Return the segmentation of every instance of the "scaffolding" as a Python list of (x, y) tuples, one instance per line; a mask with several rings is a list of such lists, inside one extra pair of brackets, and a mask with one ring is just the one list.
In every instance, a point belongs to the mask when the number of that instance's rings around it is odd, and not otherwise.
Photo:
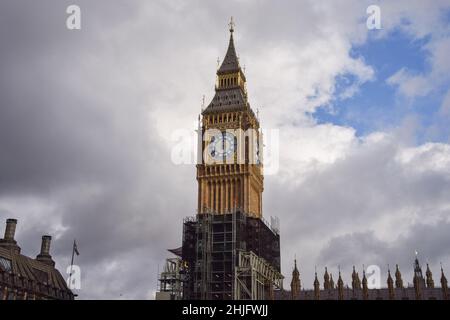
[(265, 221), (247, 215), (238, 209), (233, 212), (225, 214), (204, 213), (184, 220), (183, 233), (182, 258), (187, 265), (186, 278), (183, 288), (184, 299), (194, 299), (229, 300), (235, 298), (237, 289), (236, 278), (236, 272), (240, 264), (240, 252), (249, 252), (265, 261), (276, 272), (280, 272), (280, 247), (279, 234), (274, 232)]
[(156, 294), (156, 300), (181, 300), (183, 297), (183, 284), (185, 280), (184, 275), (184, 271), (185, 267), (183, 262), (181, 258), (178, 257), (174, 258), (167, 258), (164, 268), (158, 280), (159, 284), (158, 290)]
[(275, 289), (283, 290), (283, 280), (284, 278), (281, 273), (271, 266), (269, 263), (252, 252), (248, 252), (240, 251), (238, 257), (238, 264), (235, 270), (235, 283), (234, 300), (258, 300), (273, 299), (273, 291)]
[(197, 245), (196, 253), (197, 251), (197, 262), (195, 268), (196, 286), (194, 287), (196, 296), (203, 300), (210, 299), (210, 292), (208, 289), (208, 285), (211, 280), (211, 271), (209, 267), (211, 262), (211, 239), (212, 235), (211, 228), (211, 215), (206, 215), (199, 219), (196, 224), (197, 232), (196, 231), (197, 239), (196, 243)]

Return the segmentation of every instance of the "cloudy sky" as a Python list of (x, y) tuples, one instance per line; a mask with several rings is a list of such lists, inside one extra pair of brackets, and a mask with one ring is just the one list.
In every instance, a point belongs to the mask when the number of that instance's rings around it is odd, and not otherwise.
[[(387, 265), (399, 264), (406, 282), (412, 282), (412, 263), (416, 249), (423, 264), (428, 261), (437, 281), (440, 261), (450, 274), (450, 0), (424, 1), (272, 1), (256, 0), (234, 1), (99, 1), (37, 1), (9, 0), (0, 2), (0, 219), (12, 217), (19, 219), (16, 237), (26, 255), (38, 254), (41, 234), (53, 234), (52, 253), (59, 269), (64, 272), (70, 261), (72, 240), (76, 237), (80, 254), (75, 260), (82, 270), (82, 289), (77, 292), (81, 298), (152, 299), (156, 286), (157, 270), (162, 268), (168, 249), (181, 245), (182, 218), (196, 214), (195, 165), (176, 165), (170, 160), (176, 129), (194, 130), (203, 94), (208, 101), (213, 95), (217, 58), (224, 56), (229, 36), (227, 23), (232, 15), (236, 22), (235, 42), (242, 66), (246, 66), (250, 104), (259, 108), (263, 128), (280, 130), (280, 171), (265, 178), (263, 216), (279, 216), (281, 223), (282, 269), (288, 286), (294, 255), (298, 260), (303, 286), (311, 288), (316, 264), (321, 277), (325, 265), (335, 275), (340, 264), (346, 283), (354, 264), (361, 273), (362, 265), (377, 264), (382, 268), (384, 284)], [(81, 7), (81, 30), (66, 29), (66, 7), (73, 3)], [(375, 3), (380, 6), (382, 30), (367, 30), (367, 6)]]

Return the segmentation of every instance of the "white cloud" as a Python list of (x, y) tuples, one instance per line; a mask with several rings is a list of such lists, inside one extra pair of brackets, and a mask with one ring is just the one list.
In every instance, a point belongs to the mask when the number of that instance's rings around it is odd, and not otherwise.
[(388, 84), (398, 86), (400, 93), (407, 97), (411, 98), (419, 96), (424, 96), (430, 93), (432, 86), (427, 77), (420, 75), (414, 75), (408, 72), (406, 69), (402, 68), (386, 80)]
[(407, 3), (399, 1), (400, 2), (387, 2), (383, 5), (386, 15), (383, 19), (387, 20), (386, 29), (382, 34), (384, 37), (392, 31), (400, 29), (409, 34), (412, 41), (417, 40), (423, 40), (427, 39), (421, 49), (426, 57), (427, 67), (419, 72), (402, 68), (392, 75), (387, 81), (388, 84), (398, 86), (399, 93), (409, 98), (421, 97), (437, 91), (440, 87), (447, 84), (449, 80), (450, 62), (448, 58), (448, 53), (450, 49), (450, 26), (444, 13), (449, 9), (450, 4), (446, 1), (435, 1), (431, 7), (424, 1), (410, 1)]
[[(266, 212), (280, 212), (283, 237), (290, 240), (283, 243), (283, 257), (292, 258), (295, 253), (300, 260), (303, 271), (303, 278), (307, 287), (311, 287), (313, 279), (313, 265), (318, 264), (321, 270), (325, 265), (336, 269), (338, 263), (346, 267), (346, 272), (350, 273), (351, 264), (369, 264), (374, 263), (382, 265), (399, 262), (409, 272), (412, 247), (422, 248), (423, 254), (437, 260), (426, 241), (437, 243), (431, 235), (426, 236), (420, 233), (414, 233), (418, 224), (426, 224), (431, 229), (438, 226), (440, 221), (449, 221), (450, 215), (450, 146), (445, 144), (427, 144), (419, 146), (405, 146), (396, 136), (377, 133), (352, 145), (345, 153), (345, 156), (327, 164), (322, 163), (321, 170), (309, 169), (297, 180), (301, 182), (295, 185), (286, 182), (270, 181), (268, 188), (273, 195), (266, 200)], [(339, 248), (325, 249), (336, 239), (349, 239)], [(367, 238), (359, 244), (352, 242), (358, 240), (349, 236), (356, 232)], [(408, 236), (409, 240), (402, 245), (398, 245), (398, 239)], [(283, 265), (283, 271), (290, 275), (291, 265)], [(383, 243), (373, 242), (370, 234)], [(390, 246), (396, 247), (395, 254), (390, 252)], [(446, 262), (450, 259), (441, 256)], [(449, 246), (446, 241), (442, 246)], [(357, 251), (354, 246), (361, 247)]]

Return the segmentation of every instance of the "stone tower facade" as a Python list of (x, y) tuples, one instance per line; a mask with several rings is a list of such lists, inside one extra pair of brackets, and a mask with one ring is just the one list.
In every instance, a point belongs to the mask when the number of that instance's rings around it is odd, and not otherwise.
[(202, 118), (198, 129), (202, 138), (197, 169), (198, 193), (198, 214), (206, 213), (225, 214), (237, 210), (241, 210), (256, 218), (260, 218), (262, 214), (262, 194), (263, 190), (262, 155), (260, 148), (262, 144), (259, 121), (249, 104), (246, 86), (246, 79), (235, 50), (233, 35), (234, 29), (233, 22), (231, 20), (229, 45), (224, 59), (217, 71), (215, 90), (215, 94), (211, 102), (202, 112)]

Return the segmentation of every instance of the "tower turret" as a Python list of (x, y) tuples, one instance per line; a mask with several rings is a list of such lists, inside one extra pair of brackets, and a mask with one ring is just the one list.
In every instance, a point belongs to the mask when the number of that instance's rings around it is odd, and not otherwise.
[(427, 262), (426, 278), (426, 282), (427, 288), (434, 288), (434, 281), (432, 277), (432, 273), (429, 267), (429, 265)]
[(339, 300), (343, 300), (344, 298), (344, 284), (342, 279), (340, 270), (339, 269), (339, 274), (337, 283), (338, 293), (338, 298)]
[(295, 258), (294, 263), (294, 268), (292, 273), (291, 288), (291, 298), (292, 300), (296, 300), (299, 298), (300, 294), (300, 290), (301, 286), (300, 279), (299, 270), (298, 272), (296, 260)]
[(395, 279), (396, 277), (395, 284), (396, 288), (403, 288), (403, 282), (400, 270), (399, 271), (399, 267), (397, 263), (396, 265), (396, 266)]
[(355, 269), (355, 266), (353, 266), (352, 279), (352, 289), (355, 290), (360, 290), (361, 288), (361, 282), (359, 278), (359, 276)]
[(320, 284), (317, 277), (317, 272), (315, 272), (314, 289), (314, 296), (316, 300), (319, 300), (320, 298)]
[(394, 300), (395, 298), (395, 293), (394, 284), (393, 280), (391, 276), (390, 270), (388, 267), (388, 274), (387, 283), (388, 287), (389, 297), (390, 300)]
[(369, 296), (368, 287), (367, 279), (365, 273), (364, 266), (363, 269), (363, 277), (362, 282), (363, 298), (364, 300), (368, 300)]
[(417, 257), (417, 252), (414, 264), (414, 276), (413, 281), (416, 295), (416, 299), (418, 300), (422, 299), (423, 291), (425, 287), (425, 280), (422, 274), (422, 270)]
[(330, 283), (330, 279), (327, 269), (327, 267), (325, 267), (324, 280), (324, 289), (327, 290), (331, 289)]

